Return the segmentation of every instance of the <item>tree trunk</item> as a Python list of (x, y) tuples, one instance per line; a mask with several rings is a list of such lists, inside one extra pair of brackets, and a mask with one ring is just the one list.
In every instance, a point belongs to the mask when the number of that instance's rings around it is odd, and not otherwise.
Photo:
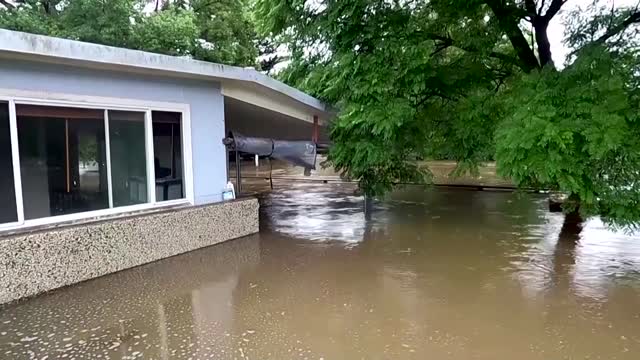
[[(555, 248), (553, 260), (553, 290), (560, 296), (565, 296), (570, 286), (570, 272), (576, 261), (576, 251), (580, 238), (580, 234), (582, 230), (583, 220), (579, 212), (579, 204), (576, 203), (574, 209), (570, 212), (566, 213), (564, 220)], [(571, 195), (567, 201), (571, 201), (575, 196)]]
[(565, 214), (563, 225), (561, 229), (558, 241), (576, 243), (580, 238), (580, 234), (582, 230), (583, 226), (583, 219), (580, 213), (580, 201), (578, 196), (572, 193), (567, 200), (572, 208), (572, 210)]
[(513, 14), (513, 9), (506, 6), (503, 2), (495, 0), (491, 0), (486, 2), (496, 16), (500, 29), (506, 34), (510, 41), (520, 61), (522, 70), (528, 73), (540, 67), (538, 60), (530, 45), (520, 29), (518, 24), (519, 18)]
[(538, 55), (541, 67), (549, 65), (553, 66), (553, 61), (551, 51), (551, 47), (547, 32), (548, 28), (548, 22), (544, 21), (535, 21), (534, 24), (536, 43), (538, 46)]

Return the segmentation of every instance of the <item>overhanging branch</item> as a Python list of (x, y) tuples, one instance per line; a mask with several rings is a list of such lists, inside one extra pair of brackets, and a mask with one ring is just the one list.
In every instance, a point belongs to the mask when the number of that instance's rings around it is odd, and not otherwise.
[[(466, 46), (455, 42), (451, 37), (437, 34), (428, 34), (427, 37), (438, 42), (436, 45), (436, 50), (431, 54), (434, 55), (450, 47), (454, 47), (467, 52), (476, 53), (480, 53), (481, 50), (470, 46)], [(517, 66), (521, 67), (521, 64), (518, 59), (511, 56), (507, 54), (495, 51), (488, 52), (486, 55), (492, 58), (498, 59), (507, 63)]]
[(632, 13), (622, 22), (606, 31), (604, 34), (595, 40), (573, 51), (569, 55), (569, 57), (575, 56), (581, 52), (585, 49), (595, 45), (601, 45), (611, 38), (619, 34), (625, 30), (631, 25), (635, 23), (640, 23), (640, 10), (639, 10)]
[(568, 0), (552, 0), (545, 14), (543, 16), (542, 14), (544, 6), (544, 1), (537, 13), (533, 16), (532, 23), (534, 27), (536, 42), (538, 50), (538, 56), (540, 64), (542, 67), (549, 65), (553, 66), (553, 62), (551, 50), (551, 45), (548, 36), (548, 27), (550, 22), (558, 13), (562, 7)]
[(640, 11), (635, 11), (637, 12), (632, 13), (629, 17), (622, 22), (610, 29), (604, 34), (593, 42), (592, 44), (602, 44), (608, 40), (612, 37), (617, 35), (625, 30), (631, 25), (635, 23), (640, 23)]
[(520, 68), (521, 64), (518, 59), (515, 58), (507, 54), (506, 54), (499, 52), (493, 51), (488, 54), (488, 56), (493, 58), (501, 60), (512, 65), (519, 66)]
[(541, 66), (537, 59), (533, 50), (519, 27), (519, 21), (521, 18), (517, 16), (517, 8), (515, 9), (511, 6), (505, 4), (505, 2), (497, 0), (484, 0), (497, 18), (499, 27), (509, 39), (519, 59), (520, 68), (528, 73)]
[(539, 14), (541, 14), (545, 6), (545, 2), (546, 2), (545, 0), (541, 0), (541, 3), (539, 8), (537, 12)]
[(547, 23), (550, 22), (553, 17), (559, 12), (562, 7), (568, 0), (553, 0), (550, 5), (549, 8), (544, 16), (543, 16)]
[(0, 0), (0, 4), (7, 8), (8, 9), (12, 10), (15, 9), (15, 5), (14, 5), (10, 3), (6, 0)]
[(525, 3), (524, 1), (525, 8), (530, 17), (532, 18), (538, 14), (536, 8), (535, 0), (525, 0)]

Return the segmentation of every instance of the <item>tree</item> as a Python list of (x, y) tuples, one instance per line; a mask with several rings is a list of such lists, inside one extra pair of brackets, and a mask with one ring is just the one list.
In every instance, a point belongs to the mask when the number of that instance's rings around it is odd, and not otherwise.
[(272, 39), (267, 38), (259, 39), (258, 46), (258, 57), (259, 65), (258, 69), (263, 72), (267, 74), (273, 74), (276, 69), (276, 65), (288, 60), (289, 58), (285, 53), (280, 53), (278, 47), (278, 42)]
[(199, 30), (193, 13), (176, 7), (155, 12), (149, 16), (141, 17), (133, 27), (133, 36), (132, 43), (133, 47), (144, 50), (178, 56), (190, 55), (194, 53), (194, 49), (198, 46), (197, 42)]
[(57, 33), (58, 18), (57, 14), (56, 7), (60, 0), (44, 1), (32, 0), (14, 1), (4, 0), (0, 2), (0, 27), (14, 30), (40, 34), (53, 34)]
[(258, 52), (256, 35), (249, 14), (251, 4), (242, 0), (71, 0), (2, 0), (0, 4), (0, 27), (15, 30), (48, 35), (114, 46), (124, 47), (172, 55), (187, 56), (201, 60), (218, 62), (242, 66), (255, 66)]
[(195, 49), (194, 57), (208, 61), (224, 63), (231, 63), (242, 66), (255, 66), (258, 53), (256, 34), (250, 18), (250, 3), (246, 0), (192, 0), (191, 5), (196, 17), (196, 23), (200, 31), (200, 46)]
[(606, 222), (621, 225), (632, 225), (640, 219), (640, 155), (638, 103), (632, 99), (627, 89), (629, 73), (610, 53), (600, 47), (580, 56), (570, 67), (561, 72), (547, 69), (520, 77), (504, 95), (504, 107), (507, 114), (496, 133), (497, 145), (496, 157), (503, 173), (522, 186), (559, 190), (569, 194), (568, 212), (575, 211), (579, 205), (583, 215), (601, 215)]
[(138, 15), (134, 6), (137, 0), (72, 0), (64, 3), (57, 15), (59, 19), (59, 30), (53, 35), (83, 41), (115, 46), (128, 47), (132, 46), (133, 27), (130, 20)]
[(558, 14), (568, 0), (397, 0), (331, 0), (317, 1), (259, 0), (256, 7), (263, 36), (282, 36), (291, 50), (293, 59), (289, 68), (282, 73), (282, 79), (337, 105), (341, 112), (330, 130), (334, 145), (329, 156), (330, 163), (351, 178), (358, 179), (364, 192), (374, 196), (386, 193), (398, 182), (429, 182), (429, 170), (418, 165), (417, 159), (447, 158), (459, 161), (458, 173), (475, 170), (482, 161), (496, 160), (500, 173), (513, 179), (518, 186), (550, 189), (567, 193), (571, 200), (566, 211), (579, 210), (582, 215), (601, 215), (611, 225), (631, 225), (640, 222), (639, 162), (640, 144), (637, 140), (639, 59), (637, 45), (631, 39), (640, 21), (640, 10), (624, 8), (602, 9), (595, 3), (579, 15), (573, 17), (566, 35), (573, 52), (565, 68), (559, 71), (553, 62), (547, 31), (551, 20)]

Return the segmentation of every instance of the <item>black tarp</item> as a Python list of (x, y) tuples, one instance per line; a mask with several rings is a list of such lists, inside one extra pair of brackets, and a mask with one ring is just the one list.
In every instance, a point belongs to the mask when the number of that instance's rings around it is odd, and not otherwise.
[(236, 133), (232, 133), (232, 137), (234, 141), (234, 146), (235, 150), (246, 153), (253, 154), (261, 156), (270, 156), (273, 152), (273, 139), (250, 137), (246, 137)]
[(240, 134), (233, 133), (234, 147), (236, 151), (263, 156), (267, 156), (286, 161), (298, 166), (310, 169), (315, 169), (316, 161), (317, 148), (315, 143), (311, 141), (297, 141), (275, 140), (266, 138), (246, 137)]

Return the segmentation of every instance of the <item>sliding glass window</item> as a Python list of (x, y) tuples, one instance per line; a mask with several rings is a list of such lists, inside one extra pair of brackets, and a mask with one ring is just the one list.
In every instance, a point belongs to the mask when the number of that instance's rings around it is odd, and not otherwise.
[(13, 155), (11, 144), (10, 125), (9, 106), (8, 102), (0, 102), (0, 192), (0, 224), (6, 223), (10, 223), (18, 221), (15, 193), (13, 165), (12, 159)]
[[(127, 110), (83, 107), (36, 102), (0, 100), (0, 203), (0, 226), (6, 227), (45, 224), (51, 222), (79, 219), (85, 216), (98, 216), (115, 213), (109, 209), (138, 210), (157, 202), (185, 199), (183, 148), (183, 120), (181, 112), (153, 111), (144, 108)], [(58, 220), (45, 220), (55, 216)]]
[(21, 177), (25, 220), (104, 209), (109, 208), (106, 166), (104, 119), (104, 111), (100, 110), (29, 105), (16, 105)]
[(109, 110), (108, 114), (112, 188), (113, 198), (113, 206), (117, 207), (144, 203), (148, 202), (147, 189), (147, 170), (145, 144), (145, 112), (113, 111)]
[(161, 201), (181, 199), (185, 197), (183, 174), (182, 139), (182, 114), (177, 112), (153, 111), (152, 116), (154, 155), (156, 194), (156, 201)]

